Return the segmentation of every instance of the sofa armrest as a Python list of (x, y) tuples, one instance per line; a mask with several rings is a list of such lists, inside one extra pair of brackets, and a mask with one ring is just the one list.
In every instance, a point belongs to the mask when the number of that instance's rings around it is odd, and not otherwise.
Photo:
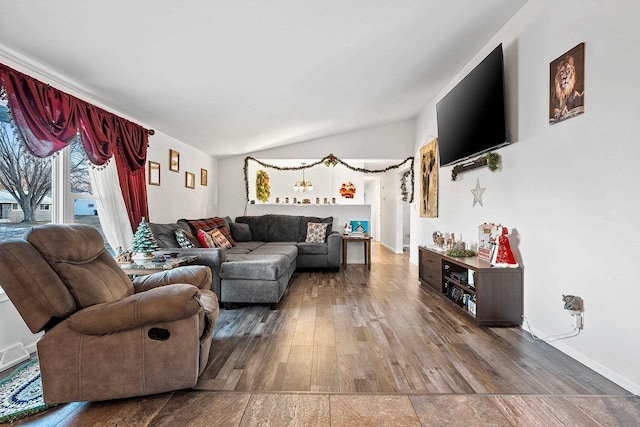
[(217, 296), (220, 301), (220, 267), (223, 262), (226, 261), (226, 249), (222, 248), (179, 248), (181, 249), (169, 250), (163, 250), (159, 253), (164, 253), (177, 252), (181, 256), (189, 256), (194, 255), (198, 257), (196, 261), (193, 262), (194, 265), (203, 265), (210, 268), (212, 274), (211, 289)]
[(336, 231), (332, 231), (327, 238), (328, 249), (327, 262), (327, 267), (332, 268), (340, 268), (340, 261), (342, 245), (342, 237), (340, 233)]
[(206, 266), (194, 265), (179, 267), (169, 270), (135, 278), (132, 281), (135, 293), (143, 292), (155, 288), (172, 284), (181, 283), (193, 285), (200, 289), (210, 289), (212, 279), (211, 274), (211, 270)]
[(201, 294), (199, 289), (192, 285), (186, 284), (174, 284), (151, 289), (147, 291), (135, 294), (114, 302), (98, 304), (84, 309), (69, 317), (67, 321), (70, 329), (82, 334), (99, 335), (117, 332), (132, 329), (151, 324), (178, 320), (192, 316), (200, 311), (203, 307), (199, 300)]

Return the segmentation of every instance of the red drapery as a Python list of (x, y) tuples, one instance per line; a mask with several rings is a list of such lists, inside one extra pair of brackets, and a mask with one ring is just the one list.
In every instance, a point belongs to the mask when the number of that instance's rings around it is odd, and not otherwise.
[(130, 122), (120, 121), (117, 122), (118, 136), (116, 147), (116, 162), (120, 184), (130, 220), (135, 225), (134, 232), (140, 222), (142, 217), (148, 218), (147, 194), (146, 190), (145, 171), (144, 167), (146, 162), (147, 150), (147, 130)]
[(3, 72), (2, 75), (10, 109), (17, 129), (22, 139), (31, 153), (38, 157), (47, 157), (68, 145), (76, 137), (76, 103), (74, 98), (36, 80), (28, 78), (16, 72)]
[(104, 165), (114, 154), (121, 188), (133, 232), (143, 217), (148, 217), (148, 209), (144, 168), (146, 160), (149, 131), (142, 127), (91, 104), (65, 93), (0, 63), (0, 86), (6, 90), (9, 109), (12, 115), (19, 134), (29, 151), (36, 157), (48, 157), (71, 143), (79, 134), (86, 153), (90, 161), (96, 165)]

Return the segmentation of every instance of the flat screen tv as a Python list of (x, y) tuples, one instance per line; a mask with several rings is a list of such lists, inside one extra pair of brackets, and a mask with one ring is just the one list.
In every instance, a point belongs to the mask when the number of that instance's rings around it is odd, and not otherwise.
[(438, 142), (441, 167), (454, 164), (507, 144), (505, 113), (503, 57), (502, 45), (499, 45), (459, 83), (436, 104), (438, 135)]

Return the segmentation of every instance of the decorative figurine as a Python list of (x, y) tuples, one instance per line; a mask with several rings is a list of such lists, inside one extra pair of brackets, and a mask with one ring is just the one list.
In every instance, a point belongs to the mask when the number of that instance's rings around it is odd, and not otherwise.
[(351, 233), (352, 231), (352, 226), (350, 222), (347, 222), (344, 227), (344, 232), (343, 234), (347, 235)]
[(496, 267), (502, 267), (515, 268), (519, 266), (519, 265), (515, 260), (512, 250), (511, 250), (509, 241), (507, 235), (509, 230), (505, 227), (501, 227), (501, 232), (497, 240), (497, 246), (494, 252), (491, 260), (491, 264)]
[(118, 247), (117, 249), (117, 253), (115, 258), (117, 263), (123, 264), (130, 263), (131, 261), (132, 255), (131, 251), (124, 251), (122, 247)]

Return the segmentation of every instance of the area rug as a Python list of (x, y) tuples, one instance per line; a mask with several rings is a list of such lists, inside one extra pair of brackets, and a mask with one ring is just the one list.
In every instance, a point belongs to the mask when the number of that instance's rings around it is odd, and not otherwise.
[(11, 422), (23, 417), (42, 411), (54, 405), (44, 404), (39, 365), (37, 359), (32, 359), (0, 382), (0, 423)]

